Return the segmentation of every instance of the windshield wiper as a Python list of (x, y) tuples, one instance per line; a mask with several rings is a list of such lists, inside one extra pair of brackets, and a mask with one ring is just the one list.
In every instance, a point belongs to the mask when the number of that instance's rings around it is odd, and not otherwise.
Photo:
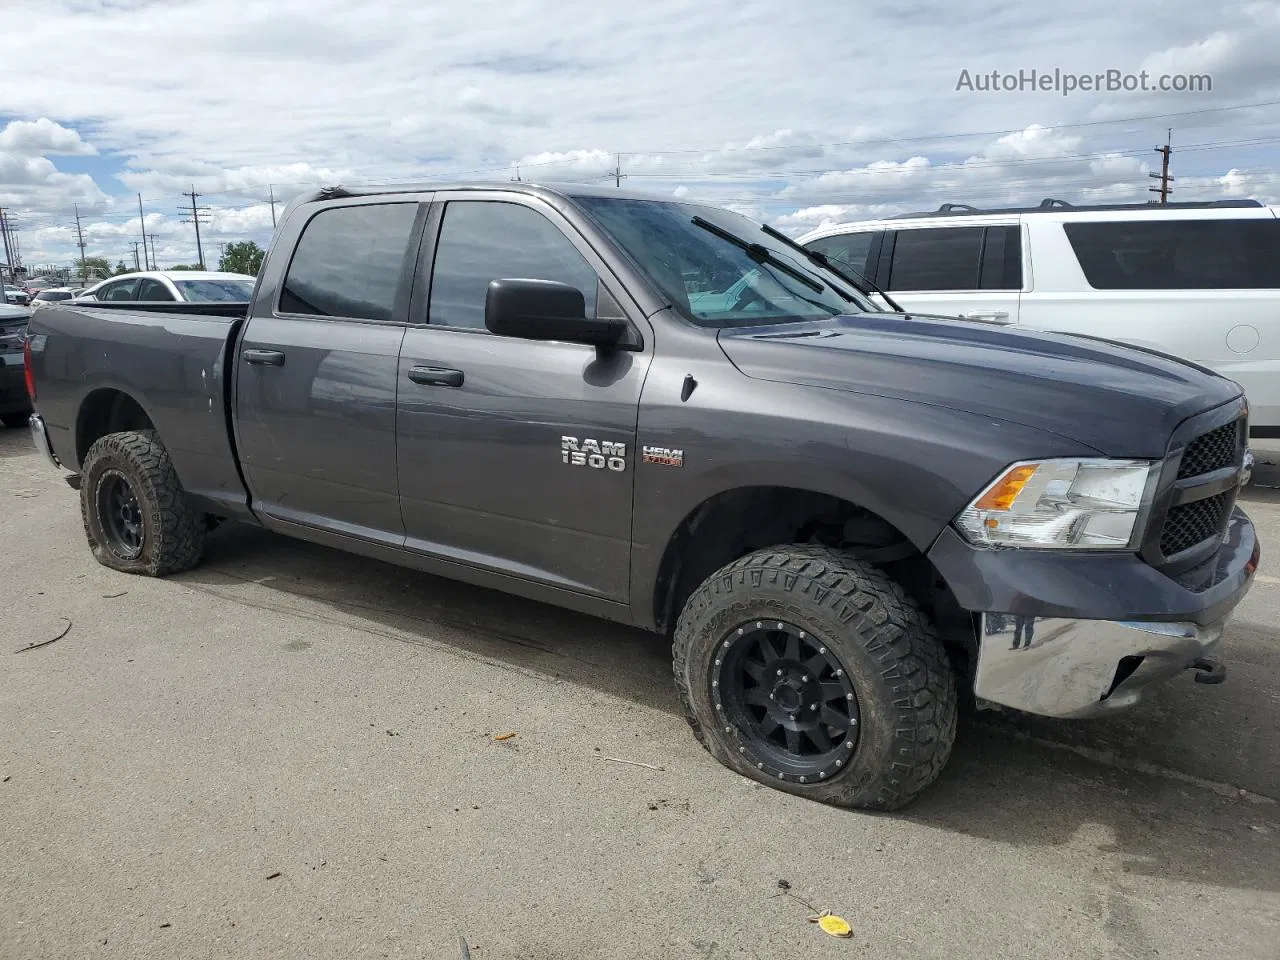
[[(693, 224), (715, 235), (741, 249), (756, 263), (766, 263), (785, 273), (815, 292), (821, 293), (825, 288), (822, 284), (784, 261), (761, 244), (749, 242), (703, 218), (695, 215), (692, 219)], [(837, 290), (845, 299), (849, 299), (843, 292)]]
[(872, 283), (861, 273), (857, 274), (861, 282), (834, 264), (830, 258), (820, 252), (806, 248), (784, 234), (768, 225), (762, 225), (762, 231), (801, 253), (813, 262), (822, 266), (852, 286), (865, 296), (869, 296), (873, 293), (879, 294), (888, 304), (900, 313), (907, 312), (884, 291)]

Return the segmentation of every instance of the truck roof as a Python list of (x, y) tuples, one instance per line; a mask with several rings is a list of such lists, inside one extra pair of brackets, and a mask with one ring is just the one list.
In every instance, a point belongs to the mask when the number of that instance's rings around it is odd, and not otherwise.
[(294, 203), (312, 202), (329, 199), (442, 191), (505, 191), (545, 197), (566, 197), (599, 196), (620, 199), (680, 201), (677, 197), (589, 184), (567, 182), (550, 184), (522, 181), (499, 181), (411, 182), (384, 184), (338, 184), (320, 188), (295, 198)]

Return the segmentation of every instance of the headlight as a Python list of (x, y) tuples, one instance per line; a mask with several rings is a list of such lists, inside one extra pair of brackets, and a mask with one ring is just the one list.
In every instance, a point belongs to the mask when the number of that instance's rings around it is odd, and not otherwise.
[(1133, 549), (1140, 534), (1139, 521), (1145, 514), (1160, 462), (1104, 459), (1056, 459), (1014, 464), (981, 493), (958, 517), (954, 523), (972, 543), (989, 546), (1073, 549)]

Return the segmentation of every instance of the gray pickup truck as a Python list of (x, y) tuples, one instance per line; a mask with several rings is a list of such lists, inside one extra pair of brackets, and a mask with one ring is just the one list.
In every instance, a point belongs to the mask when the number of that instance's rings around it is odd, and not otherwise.
[(1167, 356), (1095, 340), (881, 310), (853, 278), (769, 228), (723, 209), (611, 190), (506, 184), (321, 190), (290, 203), (247, 304), (70, 303), (37, 311), (28, 339), (36, 443), (78, 490), (89, 547), (103, 565), (158, 577), (198, 564), (210, 529), (226, 518), (664, 633), (672, 637), (675, 678), (695, 734), (721, 763), (748, 777), (832, 805), (901, 808), (937, 777), (951, 753), (960, 701), (1065, 718), (1097, 716), (1133, 705), (1151, 685), (1189, 668), (1205, 683), (1224, 677), (1212, 650), (1259, 564), (1254, 527), (1235, 502), (1249, 471), (1246, 401), (1236, 383)]

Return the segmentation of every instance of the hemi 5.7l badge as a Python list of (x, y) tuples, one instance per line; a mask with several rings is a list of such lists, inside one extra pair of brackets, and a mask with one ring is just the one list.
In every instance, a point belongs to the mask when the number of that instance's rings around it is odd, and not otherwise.
[(585, 438), (581, 439), (569, 436), (562, 436), (562, 463), (575, 466), (585, 466), (596, 469), (607, 469), (614, 472), (623, 472), (626, 468), (626, 444)]
[(683, 467), (683, 450), (647, 445), (642, 448), (642, 462), (675, 467)]

